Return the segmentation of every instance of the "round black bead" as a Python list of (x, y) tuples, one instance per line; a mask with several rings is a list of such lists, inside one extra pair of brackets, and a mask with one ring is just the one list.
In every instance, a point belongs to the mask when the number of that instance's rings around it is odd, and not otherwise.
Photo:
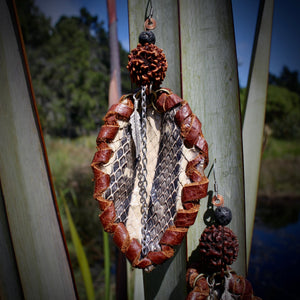
[(230, 209), (226, 207), (225, 207), (220, 206), (215, 209), (215, 218), (217, 223), (223, 226), (225, 226), (229, 224), (231, 222), (232, 218), (232, 214)]
[(147, 43), (151, 44), (155, 44), (155, 40), (156, 41), (154, 33), (151, 31), (146, 31), (142, 32), (139, 36), (139, 43), (143, 45)]

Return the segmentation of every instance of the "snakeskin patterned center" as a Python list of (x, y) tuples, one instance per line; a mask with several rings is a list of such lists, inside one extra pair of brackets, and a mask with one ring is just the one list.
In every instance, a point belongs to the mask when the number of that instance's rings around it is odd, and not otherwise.
[[(165, 113), (163, 117), (162, 126), (160, 130), (159, 149), (156, 161), (149, 160), (147, 164), (156, 164), (154, 176), (148, 183), (151, 187), (150, 195), (148, 195), (148, 200), (146, 228), (146, 254), (150, 251), (160, 251), (161, 249), (159, 242), (167, 228), (174, 225), (174, 219), (176, 215), (176, 208), (178, 196), (180, 167), (183, 155), (183, 142), (180, 134), (180, 130), (174, 121), (175, 114), (178, 109), (176, 108)], [(114, 156), (110, 178), (110, 185), (104, 194), (104, 198), (114, 201), (116, 216), (115, 222), (121, 222), (126, 225), (128, 218), (134, 188), (137, 183), (137, 165), (135, 157), (135, 148), (132, 136), (130, 123), (124, 129), (123, 137), (121, 138), (120, 145)], [(137, 220), (139, 224), (142, 220)]]
[(156, 164), (155, 174), (151, 190), (150, 199), (148, 210), (147, 223), (146, 230), (147, 252), (152, 251), (161, 251), (159, 241), (168, 227), (174, 224), (174, 219), (176, 215), (176, 202), (178, 190), (180, 165), (182, 156), (182, 148), (183, 144), (179, 129), (174, 121), (174, 116), (177, 110), (172, 110), (164, 114), (163, 126), (161, 132), (162, 133), (161, 137), (157, 163)]
[(130, 131), (130, 126), (129, 123), (125, 129), (124, 127), (124, 134), (122, 138), (120, 147), (117, 151), (110, 176), (110, 184), (109, 188), (105, 191), (104, 197), (108, 200), (113, 200), (117, 217), (115, 221), (118, 222), (126, 223), (128, 216), (128, 211), (130, 206), (131, 198), (131, 193), (133, 189), (136, 174), (135, 161), (135, 152)]

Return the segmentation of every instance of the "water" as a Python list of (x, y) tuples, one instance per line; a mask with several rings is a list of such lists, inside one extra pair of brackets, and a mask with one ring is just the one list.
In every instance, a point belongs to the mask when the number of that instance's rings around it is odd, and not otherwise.
[(247, 278), (251, 281), (255, 294), (265, 300), (290, 299), (300, 299), (300, 294), (299, 290), (300, 284), (299, 280), (300, 278), (300, 199), (283, 198), (269, 199), (265, 198), (259, 200), (257, 208), (249, 268)]

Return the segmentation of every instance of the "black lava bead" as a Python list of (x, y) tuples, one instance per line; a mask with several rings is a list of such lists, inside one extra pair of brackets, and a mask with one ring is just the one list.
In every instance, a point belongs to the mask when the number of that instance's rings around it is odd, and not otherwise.
[(143, 45), (147, 43), (151, 44), (155, 44), (155, 40), (156, 41), (154, 33), (151, 31), (146, 31), (142, 32), (139, 36), (139, 43)]
[(215, 216), (216, 222), (220, 225), (225, 226), (229, 224), (231, 222), (232, 216), (231, 210), (229, 208), (221, 206), (220, 206), (216, 208), (214, 212), (215, 212)]

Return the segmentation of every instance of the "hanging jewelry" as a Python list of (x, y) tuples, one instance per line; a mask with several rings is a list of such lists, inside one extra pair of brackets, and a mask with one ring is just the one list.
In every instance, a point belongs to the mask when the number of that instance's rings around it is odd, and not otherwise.
[(204, 174), (204, 170), (208, 163), (208, 147), (201, 129), (201, 122), (192, 112), (189, 104), (167, 88), (161, 88), (161, 84), (165, 77), (168, 65), (163, 50), (155, 45), (155, 34), (148, 29), (153, 29), (156, 25), (153, 15), (152, 1), (148, 1), (144, 25), (146, 30), (140, 34), (138, 46), (131, 50), (127, 67), (132, 83), (136, 84), (137, 88), (132, 94), (122, 96), (118, 104), (112, 106), (104, 118), (104, 124), (101, 128), (97, 138), (97, 151), (91, 164), (94, 174), (95, 186), (94, 197), (98, 201), (101, 211), (100, 220), (105, 230), (112, 233), (114, 241), (131, 263), (133, 267), (142, 268), (149, 271), (173, 256), (176, 246), (180, 244), (186, 235), (188, 229), (194, 222), (200, 206), (199, 201), (207, 195), (208, 180)]
[[(204, 229), (200, 239), (196, 254), (197, 258), (193, 261), (187, 271), (186, 278), (188, 286), (190, 291), (186, 300), (197, 299), (205, 299), (209, 300), (218, 299), (226, 300), (233, 299), (261, 299), (254, 296), (252, 287), (250, 282), (243, 277), (236, 274), (229, 266), (237, 259), (239, 246), (237, 238), (233, 231), (226, 226), (231, 222), (232, 216), (231, 210), (224, 205), (224, 197), (218, 191), (218, 187), (215, 170), (216, 159), (212, 167), (214, 180), (214, 191), (211, 201), (215, 208), (211, 224)], [(210, 210), (210, 205), (208, 205)]]

